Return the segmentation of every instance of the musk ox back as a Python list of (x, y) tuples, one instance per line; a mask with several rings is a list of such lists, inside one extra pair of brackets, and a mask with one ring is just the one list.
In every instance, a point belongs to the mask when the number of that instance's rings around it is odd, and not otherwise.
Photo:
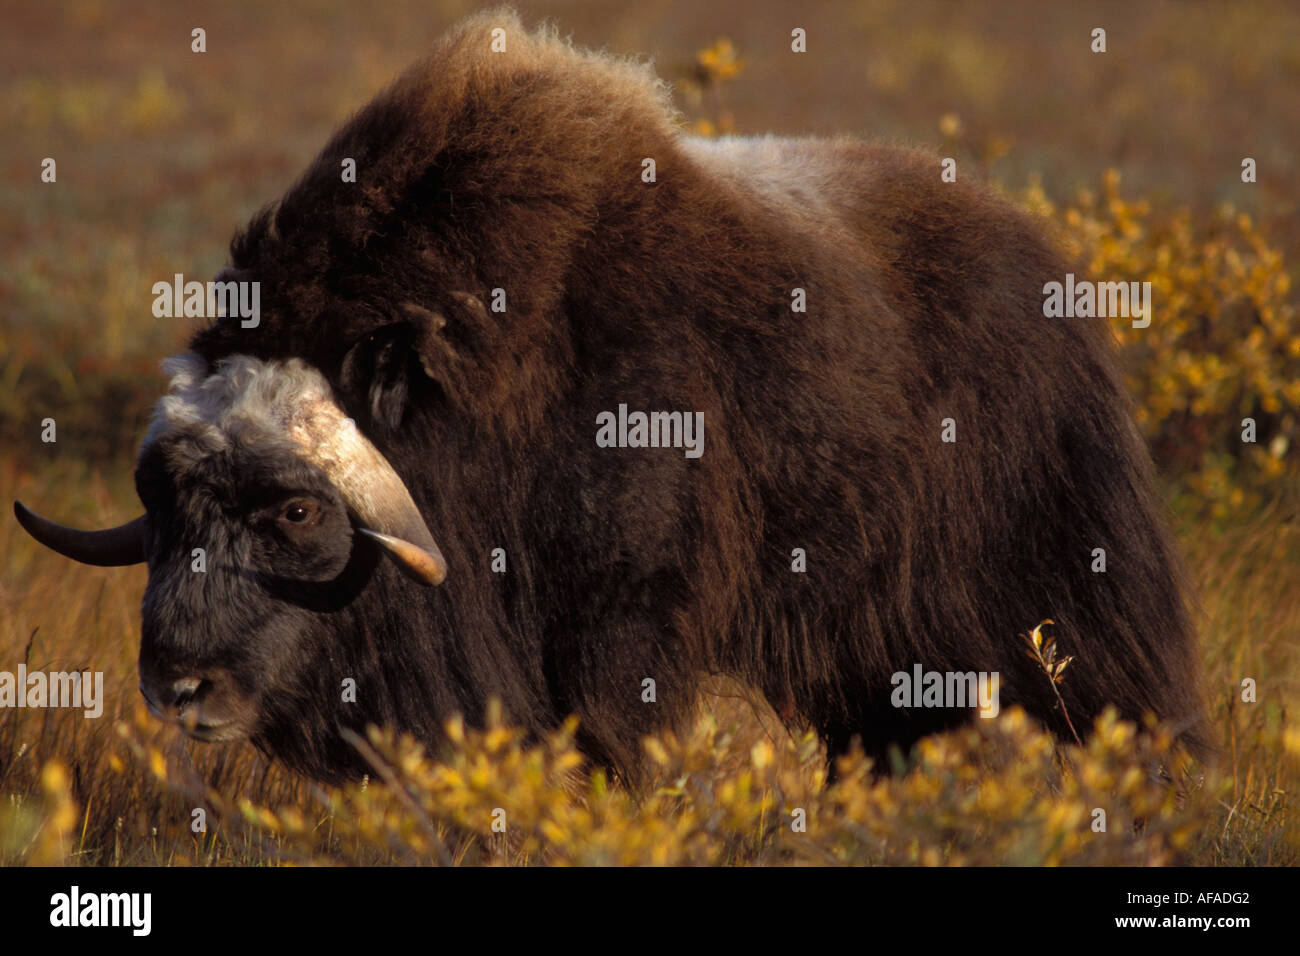
[[(1051, 685), (1016, 637), (1047, 617), (1074, 664), (1059, 690), (1077, 727), (1107, 705), (1176, 722), (1193, 748), (1203, 743), (1190, 629), (1176, 557), (1158, 515), (1149, 463), (1112, 363), (1109, 332), (1096, 320), (1044, 318), (1043, 289), (1071, 269), (1028, 217), (978, 184), (942, 182), (936, 156), (850, 140), (696, 140), (678, 129), (664, 89), (644, 67), (593, 54), (494, 14), (469, 20), (341, 129), (294, 187), (234, 240), (227, 280), (260, 283), (260, 321), (216, 318), (168, 368), (173, 380), (140, 453), (136, 479), (146, 515), (113, 532), (74, 532), (17, 509), (28, 530), (65, 554), (95, 563), (149, 562), (139, 673), (150, 706), (207, 740), (245, 736), (303, 772), (334, 779), (363, 769), (341, 731), (387, 722), (435, 743), (448, 715), (479, 721), (491, 696), (535, 733), (576, 712), (591, 758), (633, 775), (641, 736), (686, 717), (705, 675), (727, 674), (762, 692), (789, 720), (811, 722), (837, 754), (857, 735), (873, 753), (970, 718), (968, 707), (895, 706), (897, 672), (998, 672), (1002, 706), (1021, 704), (1059, 734), (1067, 728)], [(493, 52), (493, 28), (505, 29), (506, 51)], [(193, 549), (205, 549), (206, 571), (192, 569)]]

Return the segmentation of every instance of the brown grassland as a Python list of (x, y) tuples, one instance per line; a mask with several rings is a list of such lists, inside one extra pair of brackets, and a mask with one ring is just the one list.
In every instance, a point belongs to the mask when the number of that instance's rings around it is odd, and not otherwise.
[[(433, 754), (378, 729), (367, 742), (377, 771), (363, 785), (324, 789), (284, 772), (243, 745), (196, 745), (146, 715), (134, 676), (144, 570), (83, 568), (38, 547), (7, 514), (15, 497), (73, 525), (111, 526), (136, 513), (131, 460), (162, 382), (156, 364), (186, 341), (186, 324), (152, 318), (150, 285), (161, 278), (216, 273), (233, 230), (289, 184), (337, 124), (474, 5), (239, 1), (193, 9), (153, 0), (122, 10), (99, 0), (31, 4), (0, 2), (0, 196), (0, 669), (103, 670), (108, 701), (98, 721), (60, 709), (0, 711), (0, 865), (239, 865), (384, 863), (729, 864), (1129, 864), (1296, 865), (1300, 860), (1294, 793), (1300, 784), (1300, 274), (1300, 142), (1300, 11), (1285, 2), (1106, 4), (1047, 11), (1027, 0), (984, 7), (910, 0), (812, 5), (793, 15), (776, 2), (518, 3), (526, 22), (552, 16), (579, 44), (647, 55), (676, 87), (684, 123), (698, 132), (846, 133), (930, 143), (1044, 216), (1103, 278), (1153, 282), (1156, 319), (1143, 331), (1116, 325), (1126, 371), (1196, 586), (1205, 683), (1219, 759), (1195, 766), (1172, 751), (1167, 731), (1104, 719), (1084, 746), (1057, 746), (1018, 711), (922, 743), (882, 777), (851, 756), (831, 786), (816, 738), (789, 734), (738, 688), (718, 686), (690, 735), (644, 742), (658, 781), (634, 794), (580, 767), (570, 727), (531, 747), (504, 720), (480, 732), (450, 724), (448, 746)], [(1109, 52), (1088, 52), (1090, 29), (1107, 27)], [(789, 53), (791, 27), (808, 30), (809, 53)], [(189, 52), (191, 27), (207, 28), (208, 53)], [(58, 159), (58, 184), (39, 182), (44, 156)], [(1258, 161), (1259, 183), (1241, 183), (1242, 157)], [(57, 420), (57, 444), (40, 442), (43, 418)], [(1258, 442), (1240, 440), (1245, 417), (1257, 421)]]

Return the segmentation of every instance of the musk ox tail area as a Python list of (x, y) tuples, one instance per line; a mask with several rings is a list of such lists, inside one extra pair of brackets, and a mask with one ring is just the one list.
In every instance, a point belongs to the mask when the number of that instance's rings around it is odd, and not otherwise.
[[(372, 656), (383, 709), (429, 739), (456, 708), (475, 720), (490, 693), (535, 732), (577, 712), (589, 755), (634, 776), (642, 736), (688, 717), (703, 674), (731, 674), (819, 730), (836, 753), (858, 735), (873, 754), (971, 718), (971, 707), (896, 700), (896, 674), (998, 672), (1002, 706), (1021, 704), (1059, 734), (1069, 733), (1049, 680), (1026, 655), (1021, 635), (1050, 617), (1062, 652), (1076, 658), (1059, 689), (1075, 725), (1085, 729), (1108, 703), (1135, 720), (1149, 712), (1178, 724), (1189, 747), (1204, 747), (1193, 640), (1180, 569), (1102, 320), (1044, 317), (1044, 286), (1074, 271), (1030, 217), (965, 175), (945, 183), (935, 154), (844, 139), (692, 139), (678, 126), (665, 88), (645, 65), (578, 50), (549, 31), (527, 32), (511, 14), (489, 13), (463, 22), (430, 56), (349, 120), (279, 204), (260, 215), (232, 244), (234, 271), (262, 282), (262, 323), (253, 331), (221, 319), (192, 342), (210, 363), (236, 353), (305, 360), (323, 372), (343, 407), (401, 477), (447, 560), (447, 583), (425, 592), (378, 564), (345, 620), (365, 638), (321, 628), (313, 659), (327, 660), (331, 641)], [(697, 452), (616, 427), (618, 441), (601, 440), (598, 424), (656, 411), (699, 424)], [(276, 753), (297, 747), (289, 718), (263, 736)], [(401, 645), (400, 670), (385, 676), (383, 648)], [(345, 160), (355, 161), (356, 183), (340, 178)]]
[[(1207, 752), (1184, 575), (1155, 494), (1150, 460), (1113, 361), (1113, 338), (1103, 321), (1045, 318), (1044, 285), (1074, 270), (1031, 219), (985, 187), (941, 181), (939, 158), (926, 152), (853, 142), (767, 140), (685, 142), (703, 173), (724, 184), (727, 203), (784, 224), (790, 244), (776, 262), (747, 265), (751, 275), (781, 269), (820, 306), (779, 319), (790, 335), (770, 352), (756, 350), (737, 366), (753, 376), (779, 353), (782, 388), (761, 411), (747, 394), (733, 413), (766, 423), (752, 445), (737, 454), (764, 495), (765, 548), (772, 550), (749, 625), (763, 635), (746, 664), (773, 701), (794, 699), (838, 752), (859, 734), (872, 755), (962, 720), (948, 707), (898, 706), (896, 674), (998, 672), (1002, 706), (1021, 704), (1062, 737), (1070, 735), (1051, 683), (1020, 637), (1044, 619), (1078, 667), (1057, 687), (1076, 726), (1088, 727), (1108, 702), (1134, 721), (1151, 712), (1170, 721), (1195, 753)], [(790, 575), (790, 554), (806, 542), (807, 574)]]

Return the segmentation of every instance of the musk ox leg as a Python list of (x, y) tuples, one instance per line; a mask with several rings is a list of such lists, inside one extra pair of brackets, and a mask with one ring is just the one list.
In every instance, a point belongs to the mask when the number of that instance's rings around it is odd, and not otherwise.
[(545, 674), (557, 713), (577, 715), (580, 721), (576, 740), (580, 750), (595, 764), (606, 767), (627, 784), (634, 785), (645, 779), (643, 737), (669, 729), (680, 730), (692, 716), (698, 695), (698, 672), (680, 653), (686, 642), (672, 632), (668, 624), (639, 617), (626, 617), (571, 631), (551, 641)]
[(891, 750), (896, 747), (904, 758), (921, 738), (955, 728), (969, 722), (973, 716), (971, 711), (947, 709), (925, 709), (902, 710), (888, 705), (889, 694), (888, 690), (874, 694), (876, 698), (883, 697), (883, 705), (858, 710), (851, 719), (826, 719), (816, 725), (820, 737), (825, 743), (829, 771), (828, 782), (833, 782), (838, 778), (837, 759), (851, 751), (856, 740), (873, 763), (873, 770), (878, 774), (887, 773), (894, 769), (890, 757)]

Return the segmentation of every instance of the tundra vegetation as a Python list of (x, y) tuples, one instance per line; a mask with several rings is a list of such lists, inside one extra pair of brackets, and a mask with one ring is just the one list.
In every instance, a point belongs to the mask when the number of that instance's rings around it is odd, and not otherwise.
[[(1060, 242), (1108, 280), (1153, 284), (1156, 320), (1142, 330), (1115, 319), (1128, 385), (1196, 582), (1200, 646), (1216, 761), (1193, 764), (1174, 750), (1168, 730), (1102, 717), (1084, 745), (1058, 744), (1015, 709), (886, 757), (894, 773), (878, 777), (860, 753), (844, 757), (832, 785), (815, 735), (786, 733), (775, 716), (731, 685), (712, 687), (690, 732), (643, 742), (652, 778), (632, 792), (580, 767), (572, 724), (535, 745), (495, 718), (481, 731), (452, 722), (437, 753), (381, 729), (357, 743), (376, 768), (366, 783), (322, 788), (270, 764), (243, 745), (197, 745), (148, 716), (135, 685), (143, 570), (87, 570), (42, 550), (8, 519), (0, 523), (0, 669), (104, 670), (107, 695), (102, 719), (55, 709), (0, 712), (0, 861), (7, 864), (548, 863), (1297, 864), (1300, 844), (1291, 806), (1300, 777), (1300, 726), (1295, 715), (1300, 610), (1300, 324), (1295, 293), (1300, 187), (1276, 167), (1251, 186), (1187, 138), (1212, 113), (1244, 157), (1295, 156), (1295, 133), (1276, 119), (1296, 106), (1295, 64), (1281, 41), (1300, 28), (1293, 10), (1262, 3), (1186, 16), (1167, 9), (1131, 14), (1110, 28), (1169, 43), (1129, 62), (1109, 60), (1105, 91), (1081, 78), (1092, 66), (1081, 56), (1034, 106), (1019, 106), (1021, 81), (996, 67), (1013, 52), (1029, 72), (1064, 54), (1093, 24), (1059, 13), (1010, 40), (996, 25), (937, 16), (923, 4), (874, 3), (843, 14), (879, 47), (866, 56), (824, 12), (802, 25), (866, 72), (790, 78), (782, 46), (736, 24), (782, 22), (777, 10), (716, 10), (697, 23), (680, 8), (669, 33), (629, 16), (619, 32), (580, 5), (556, 13), (582, 43), (658, 52), (660, 72), (676, 81), (686, 121), (699, 133), (758, 130), (882, 133), (935, 143), (1054, 225)], [(150, 283), (175, 272), (216, 274), (228, 235), (298, 172), (339, 120), (421, 51), (457, 11), (422, 33), (399, 11), (223, 11), (208, 32), (236, 32), (252, 60), (160, 52), (190, 29), (188, 13), (167, 8), (112, 32), (108, 8), (89, 3), (20, 12), (0, 45), (8, 75), (0, 108), (15, 135), (0, 147), (9, 169), (27, 169), (31, 155), (61, 157), (57, 192), (11, 175), (2, 186), (17, 227), (4, 232), (0, 292), (0, 499), (59, 500), (69, 524), (108, 527), (137, 512), (130, 459), (162, 384), (156, 359), (180, 350), (190, 327), (150, 315)], [(877, 98), (868, 116), (806, 117), (807, 103), (838, 103), (858, 80)], [(1253, 66), (1234, 65), (1237, 92), (1216, 90), (1208, 64), (1249, 47)], [(1125, 121), (1096, 119), (1080, 105), (1102, 98), (1130, 104)], [(125, 130), (139, 145), (129, 169), (112, 157)], [(1025, 158), (1068, 140), (1069, 165)], [(1119, 125), (1147, 131), (1121, 155), (1112, 137)], [(306, 29), (317, 42), (286, 51), (276, 36)], [(1167, 104), (1182, 95), (1199, 103), (1199, 123)], [(1239, 96), (1255, 97), (1247, 126), (1237, 126)], [(43, 418), (57, 421), (57, 443), (39, 442)], [(1244, 418), (1256, 421), (1257, 442), (1242, 442)], [(798, 103), (778, 93), (791, 83), (805, 98)]]

